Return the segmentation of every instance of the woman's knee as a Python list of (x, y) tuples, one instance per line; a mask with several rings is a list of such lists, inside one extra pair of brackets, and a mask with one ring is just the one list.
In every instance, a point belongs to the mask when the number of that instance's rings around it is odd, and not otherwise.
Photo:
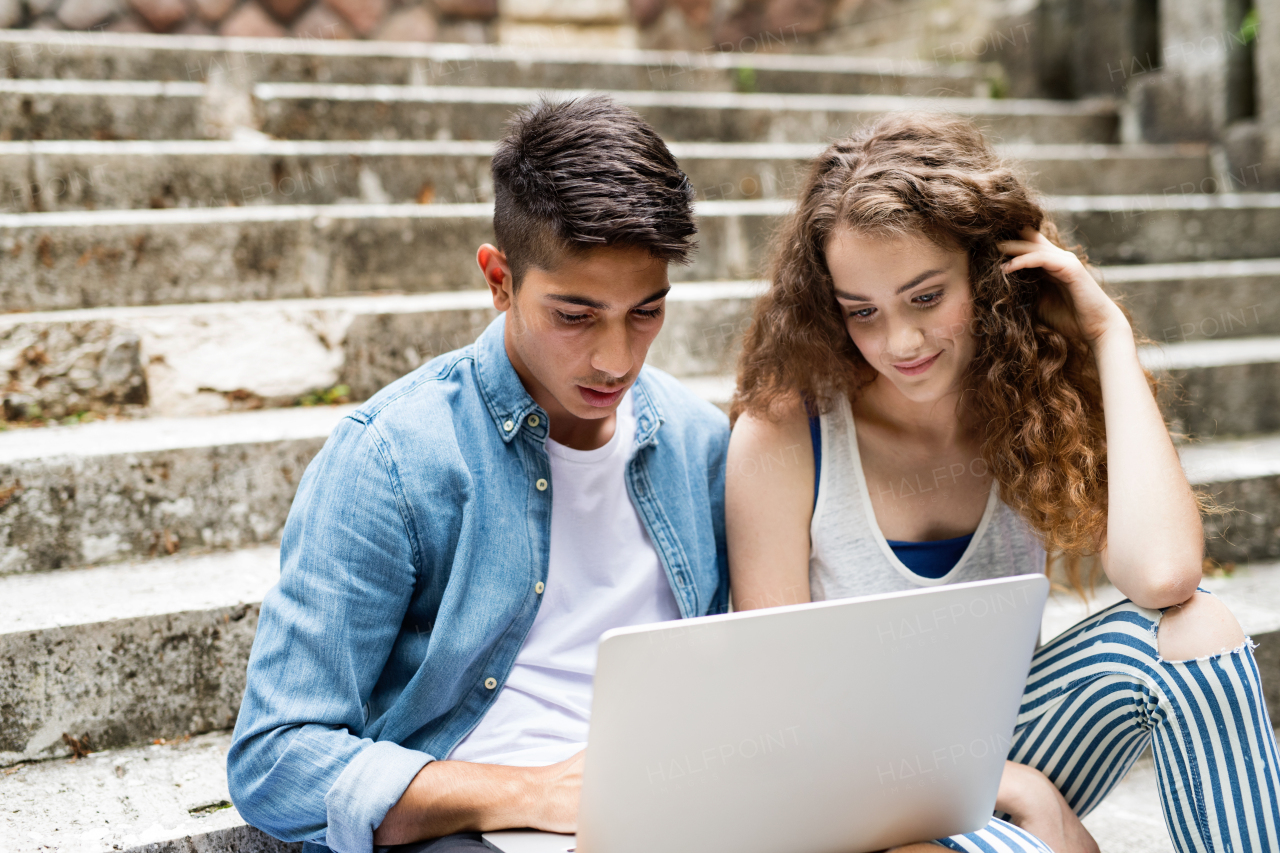
[(1198, 591), (1186, 601), (1165, 610), (1160, 620), (1157, 635), (1158, 650), (1162, 659), (1170, 661), (1192, 660), (1234, 650), (1247, 640), (1242, 628), (1227, 606), (1217, 597)]

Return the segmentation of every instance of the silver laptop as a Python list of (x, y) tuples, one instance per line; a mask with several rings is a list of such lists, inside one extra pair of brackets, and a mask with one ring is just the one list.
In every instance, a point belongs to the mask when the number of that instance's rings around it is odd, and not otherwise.
[(1049, 587), (1044, 575), (1026, 575), (907, 592), (782, 607), (607, 631), (601, 639), (576, 836), (526, 831), (487, 832), (484, 840), (505, 853), (717, 853), (860, 853), (977, 830), (991, 817)]

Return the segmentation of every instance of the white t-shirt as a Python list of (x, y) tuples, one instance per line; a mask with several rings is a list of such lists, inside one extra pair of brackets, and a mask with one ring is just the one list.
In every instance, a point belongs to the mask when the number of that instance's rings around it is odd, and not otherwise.
[(630, 390), (619, 404), (614, 435), (604, 446), (593, 450), (574, 450), (547, 438), (553, 492), (548, 576), (538, 613), (503, 688), (480, 722), (447, 757), (452, 760), (519, 766), (545, 765), (567, 759), (586, 745), (598, 640), (607, 629), (677, 619), (680, 612), (661, 562), (629, 497), (624, 477), (637, 430)]

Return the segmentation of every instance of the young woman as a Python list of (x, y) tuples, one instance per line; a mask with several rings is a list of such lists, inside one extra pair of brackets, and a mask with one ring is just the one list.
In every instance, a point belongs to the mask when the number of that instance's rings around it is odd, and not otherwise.
[(1250, 644), (1226, 606), (1198, 588), (1204, 552), (1199, 500), (1190, 488), (1154, 398), (1126, 312), (1109, 298), (1077, 255), (1063, 247), (1054, 226), (1022, 181), (968, 121), (932, 114), (899, 114), (830, 146), (814, 163), (774, 250), (771, 288), (760, 301), (742, 353), (728, 463), (726, 511), (733, 598), (738, 609), (875, 593), (1045, 570), (1046, 549), (1069, 554), (1068, 571), (1078, 586), (1078, 556), (1095, 553), (1107, 577), (1129, 599), (1087, 619), (1040, 648), (1035, 655), (997, 803), (998, 818), (980, 832), (933, 842), (963, 851), (1098, 851), (1079, 820), (1112, 790), (1147, 746), (1153, 749), (1167, 826), (1178, 851), (1280, 850), (1277, 750)]

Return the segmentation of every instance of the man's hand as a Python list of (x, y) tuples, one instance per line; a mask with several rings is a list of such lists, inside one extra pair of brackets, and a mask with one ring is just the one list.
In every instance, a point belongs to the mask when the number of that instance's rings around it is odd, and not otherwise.
[(1061, 793), (1046, 776), (1034, 768), (1007, 760), (997, 796), (996, 809), (1010, 815), (1010, 822), (1035, 836), (1057, 853), (1100, 853), (1098, 845), (1065, 800)]
[(533, 813), (528, 824), (530, 828), (567, 834), (576, 832), (585, 749), (565, 761), (539, 768), (530, 768), (540, 771), (540, 794), (533, 805)]
[(374, 844), (381, 846), (405, 844), (460, 832), (482, 832), (525, 827), (547, 831), (567, 833), (575, 832), (584, 755), (583, 751), (562, 762), (542, 767), (513, 767), (455, 761), (433, 761), (422, 768), (374, 833)]

